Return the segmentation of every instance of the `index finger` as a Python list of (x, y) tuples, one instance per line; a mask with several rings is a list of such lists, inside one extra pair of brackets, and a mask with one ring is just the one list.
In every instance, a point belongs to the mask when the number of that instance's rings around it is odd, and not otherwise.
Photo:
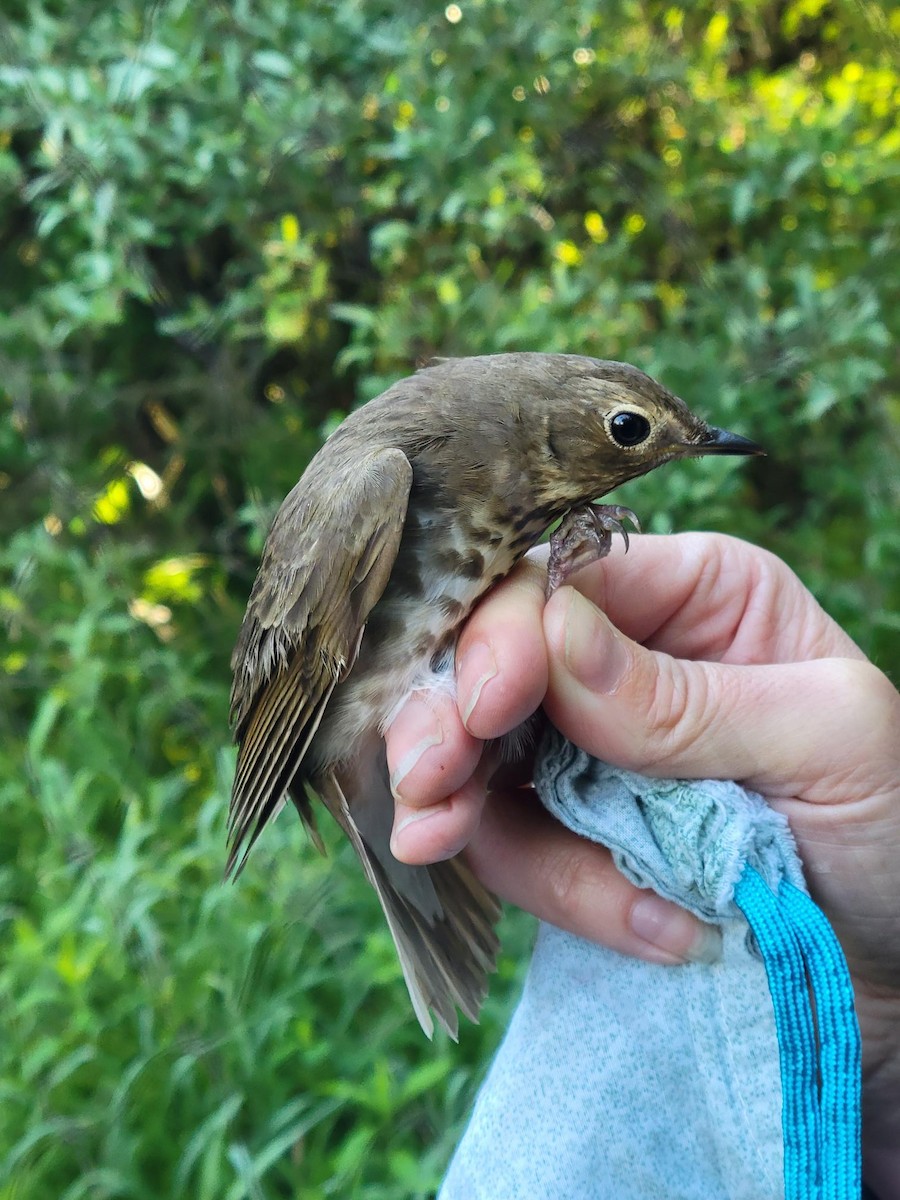
[(542, 618), (545, 601), (546, 570), (537, 557), (524, 560), (479, 603), (462, 632), (457, 650), (457, 693), (459, 710), (465, 729), (476, 738), (489, 740), (506, 734), (527, 719), (541, 704), (548, 685), (548, 658)]
[(632, 536), (627, 555), (616, 549), (608, 557), (576, 573), (570, 582), (631, 639), (679, 658), (736, 663), (790, 663), (826, 657), (865, 658), (857, 646), (823, 610), (793, 572), (775, 555), (744, 541), (718, 534), (687, 533), (681, 534)]

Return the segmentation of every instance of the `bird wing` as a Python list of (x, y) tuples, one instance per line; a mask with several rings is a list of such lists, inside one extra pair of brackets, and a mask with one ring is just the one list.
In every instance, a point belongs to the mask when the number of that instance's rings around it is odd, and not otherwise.
[(284, 504), (273, 524), (232, 659), (231, 715), (239, 748), (228, 823), (230, 852), (225, 874), (238, 873), (264, 825), (279, 807), (316, 730), (335, 687), (355, 661), (367, 617), (385, 589), (397, 556), (413, 475), (411, 464), (401, 449), (389, 448), (371, 452), (342, 474), (341, 486), (314, 462)]

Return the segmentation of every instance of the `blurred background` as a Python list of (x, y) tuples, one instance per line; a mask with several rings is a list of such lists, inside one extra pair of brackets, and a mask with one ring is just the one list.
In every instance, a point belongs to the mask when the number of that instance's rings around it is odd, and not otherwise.
[(480, 1027), (464, 1026), (459, 1045), (420, 1036), (380, 912), (347, 847), (320, 860), (290, 812), (263, 838), (237, 887), (222, 886), (225, 814), (234, 756), (227, 732), (228, 660), (268, 523), (277, 504), (340, 416), (430, 355), (540, 348), (629, 360), (657, 376), (710, 419), (763, 442), (767, 459), (680, 464), (623, 490), (650, 529), (718, 528), (756, 540), (782, 554), (881, 667), (900, 678), (900, 402), (896, 353), (900, 136), (900, 13), (864, 0), (797, 0), (702, 3), (462, 0), (448, 5), (347, 0), (118, 0), (7, 0), (0, 23), (0, 687), (0, 1199), (431, 1197), (515, 997), (533, 932), (528, 917), (506, 916), (503, 961)]

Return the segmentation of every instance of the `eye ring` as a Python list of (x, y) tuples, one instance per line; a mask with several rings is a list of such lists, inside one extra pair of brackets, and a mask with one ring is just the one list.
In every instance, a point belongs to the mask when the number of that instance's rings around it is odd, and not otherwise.
[(632, 448), (642, 443), (651, 435), (651, 423), (643, 414), (627, 410), (623, 410), (616, 413), (609, 421), (610, 436), (619, 445), (626, 448)]

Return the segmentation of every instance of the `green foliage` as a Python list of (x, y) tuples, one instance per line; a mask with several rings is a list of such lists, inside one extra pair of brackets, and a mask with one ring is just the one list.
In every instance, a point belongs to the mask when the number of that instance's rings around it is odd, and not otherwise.
[(477, 0), (441, 6), (281, 0), (227, 4), (44, 2), (8, 6), (0, 24), (0, 514), (2, 524), (0, 802), (6, 836), (0, 855), (4, 1036), (0, 1041), (0, 1197), (428, 1196), (433, 1190), (510, 1003), (530, 926), (510, 920), (505, 961), (482, 1026), (429, 1047), (410, 1021), (398, 969), (372, 895), (330, 833), (337, 863), (320, 861), (288, 818), (261, 845), (236, 889), (220, 885), (224, 815), (233, 756), (226, 748), (228, 655), (271, 511), (339, 416), (428, 355), (553, 348), (633, 361), (657, 375), (712, 419), (763, 441), (770, 457), (750, 463), (690, 463), (633, 484), (623, 495), (655, 529), (709, 526), (748, 536), (782, 553), (883, 668), (900, 677), (900, 574), (896, 255), (900, 20), (875, 4), (811, 0), (693, 5)]
[[(224, 808), (234, 757), (223, 745), (227, 718), (224, 656), (230, 624), (183, 601), (163, 642), (124, 606), (128, 583), (140, 585), (145, 552), (114, 541), (91, 553), (41, 531), (18, 534), (1, 559), (16, 586), (1, 597), (16, 649), (8, 718), (29, 732), (16, 759), (6, 738), (0, 805), (5, 836), (0, 866), (3, 924), (2, 992), (7, 1001), (0, 1057), (0, 1194), (33, 1197), (233, 1197), (288, 1194), (382, 1197), (430, 1193), (464, 1115), (471, 1075), (487, 1057), (514, 979), (511, 961), (504, 969), (483, 1028), (467, 1030), (460, 1048), (440, 1037), (429, 1047), (410, 1016), (391, 938), (347, 846), (328, 836), (335, 862), (302, 845), (296, 820), (279, 822), (236, 889), (222, 884)], [(528, 934), (521, 922), (510, 929), (510, 950), (523, 957)]]

